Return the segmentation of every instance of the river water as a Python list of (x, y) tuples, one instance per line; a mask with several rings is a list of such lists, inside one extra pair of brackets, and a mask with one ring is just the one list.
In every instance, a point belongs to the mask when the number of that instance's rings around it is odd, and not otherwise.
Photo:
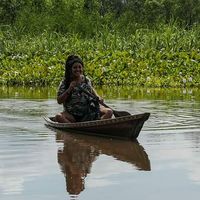
[(200, 191), (200, 89), (144, 89), (122, 88), (104, 88), (97, 91), (105, 98), (106, 103), (117, 110), (125, 110), (134, 113), (150, 112), (151, 116), (145, 123), (137, 141), (133, 142), (81, 135), (51, 130), (44, 125), (44, 121), (42, 117), (46, 115), (50, 116), (61, 110), (62, 106), (58, 105), (55, 100), (56, 89), (14, 88), (0, 87), (0, 200), (33, 200), (37, 199), (48, 200), (62, 199), (99, 200), (112, 199), (119, 200), (123, 199), (130, 200), (134, 199), (141, 200), (166, 200), (170, 199), (193, 200), (199, 199)]

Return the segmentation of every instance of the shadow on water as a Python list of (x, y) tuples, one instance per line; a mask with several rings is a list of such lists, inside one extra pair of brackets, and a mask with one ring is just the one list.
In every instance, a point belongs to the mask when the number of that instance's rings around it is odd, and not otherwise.
[(79, 195), (85, 188), (85, 179), (91, 171), (92, 165), (95, 161), (100, 155), (106, 155), (111, 156), (117, 160), (128, 163), (132, 165), (139, 170), (151, 171), (150, 161), (147, 154), (144, 149), (137, 140), (133, 142), (134, 141), (123, 141), (115, 139), (109, 139), (100, 137), (90, 136), (75, 134), (68, 132), (61, 131), (57, 131), (56, 137), (56, 141), (64, 144), (62, 149), (59, 149), (57, 153), (58, 158), (58, 162), (66, 178), (66, 188), (67, 192), (71, 195)]

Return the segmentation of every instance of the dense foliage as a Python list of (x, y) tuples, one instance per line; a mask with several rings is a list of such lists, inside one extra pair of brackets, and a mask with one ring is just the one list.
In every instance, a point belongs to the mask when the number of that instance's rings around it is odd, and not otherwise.
[(44, 30), (66, 33), (79, 33), (85, 36), (91, 35), (102, 30), (102, 26), (107, 26), (108, 28), (120, 30), (126, 28), (128, 32), (135, 30), (139, 27), (150, 26), (162, 23), (170, 23), (175, 20), (181, 27), (190, 27), (200, 21), (200, 0), (0, 0), (0, 23), (7, 25), (11, 24), (16, 26), (20, 32), (40, 32)]
[(107, 84), (124, 85), (131, 85), (155, 87), (165, 87), (200, 86), (200, 28), (198, 24), (200, 17), (200, 0), (0, 0), (0, 84), (13, 85), (54, 85), (58, 83), (63, 75), (64, 69), (63, 65), (67, 56), (72, 53), (76, 53), (82, 57), (86, 65), (87, 74), (92, 78), (95, 84), (103, 85)]

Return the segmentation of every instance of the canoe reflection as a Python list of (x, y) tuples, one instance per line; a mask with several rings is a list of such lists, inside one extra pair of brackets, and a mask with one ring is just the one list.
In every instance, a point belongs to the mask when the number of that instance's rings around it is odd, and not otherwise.
[(57, 131), (56, 138), (57, 142), (63, 142), (64, 144), (63, 148), (58, 150), (58, 162), (60, 165), (61, 169), (65, 176), (66, 180), (66, 184), (67, 190), (70, 195), (77, 195), (84, 190), (84, 180), (88, 173), (89, 174), (93, 163), (97, 158), (101, 154), (112, 156), (118, 160), (126, 162), (132, 164), (139, 170), (143, 170), (150, 171), (150, 162), (146, 153), (141, 145), (136, 141), (129, 141), (113, 140), (99, 137), (89, 136), (85, 135), (73, 134), (69, 132)]

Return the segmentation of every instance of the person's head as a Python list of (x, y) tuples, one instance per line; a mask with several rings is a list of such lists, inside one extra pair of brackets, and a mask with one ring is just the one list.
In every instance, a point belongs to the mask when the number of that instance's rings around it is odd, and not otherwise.
[(82, 73), (83, 73), (83, 69), (84, 65), (82, 60), (79, 56), (73, 55), (72, 55), (68, 56), (68, 57), (65, 64), (65, 78), (69, 80), (71, 80), (75, 74), (74, 74), (76, 70), (80, 70), (81, 72)]

